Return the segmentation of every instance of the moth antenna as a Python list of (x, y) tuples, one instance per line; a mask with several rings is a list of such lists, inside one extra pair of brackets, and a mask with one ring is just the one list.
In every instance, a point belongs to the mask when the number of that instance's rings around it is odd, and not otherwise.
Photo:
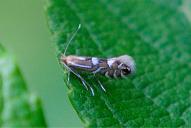
[(65, 56), (67, 50), (69, 45), (74, 38), (81, 27), (81, 24), (79, 24), (77, 29), (76, 30), (72, 35), (65, 48), (64, 55)]

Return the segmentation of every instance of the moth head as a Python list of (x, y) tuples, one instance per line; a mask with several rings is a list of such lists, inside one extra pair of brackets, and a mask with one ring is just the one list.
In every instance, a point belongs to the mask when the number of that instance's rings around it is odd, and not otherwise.
[(67, 57), (63, 54), (61, 54), (60, 57), (60, 63), (62, 64), (66, 64)]
[(71, 63), (74, 62), (78, 61), (79, 59), (78, 60), (79, 57), (71, 55), (67, 56), (66, 56), (62, 54), (60, 58), (60, 60), (61, 64), (65, 64), (69, 66), (70, 66)]
[(116, 58), (121, 64), (120, 64), (118, 68), (122, 70), (123, 74), (126, 75), (132, 73), (136, 72), (135, 71), (135, 64), (134, 60), (131, 56), (125, 55), (121, 56), (120, 56)]

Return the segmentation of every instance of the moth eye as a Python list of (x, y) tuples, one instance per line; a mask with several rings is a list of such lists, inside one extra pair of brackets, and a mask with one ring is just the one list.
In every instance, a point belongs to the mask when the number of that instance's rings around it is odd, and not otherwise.
[(126, 75), (127, 75), (132, 71), (128, 68), (124, 68), (126, 69), (122, 69), (122, 70), (125, 76)]

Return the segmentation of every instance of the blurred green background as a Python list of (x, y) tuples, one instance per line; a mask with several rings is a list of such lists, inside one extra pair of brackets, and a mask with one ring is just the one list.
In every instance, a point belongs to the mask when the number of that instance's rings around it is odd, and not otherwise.
[(44, 113), (49, 127), (80, 127), (82, 126), (80, 121), (72, 107), (67, 97), (67, 89), (63, 81), (62, 77), (62, 73), (56, 59), (55, 48), (55, 44), (51, 42), (51, 38), (50, 34), (46, 20), (46, 16), (44, 10), (45, 4), (46, 6), (46, 1), (38, 0), (0, 0), (0, 41), (4, 46), (10, 54), (11, 54), (15, 57), (24, 77), (30, 91), (39, 95), (43, 103)]

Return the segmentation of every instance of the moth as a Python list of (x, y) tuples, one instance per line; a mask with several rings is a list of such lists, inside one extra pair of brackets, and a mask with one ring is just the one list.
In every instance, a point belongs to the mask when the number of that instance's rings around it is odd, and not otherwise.
[[(93, 75), (94, 76), (97, 74), (103, 75), (110, 78), (118, 78), (125, 77), (130, 74), (133, 74), (135, 71), (135, 62), (133, 58), (131, 56), (127, 55), (123, 55), (118, 57), (108, 58), (108, 59), (93, 57), (80, 56), (72, 55), (66, 56), (66, 52), (68, 48), (69, 45), (81, 27), (81, 24), (79, 24), (79, 25), (76, 31), (75, 31), (70, 39), (66, 45), (64, 52), (60, 57), (60, 62), (67, 70), (75, 75), (80, 79), (84, 87), (88, 90), (90, 89), (93, 96), (94, 96), (94, 91), (91, 85), (81, 76), (79, 72), (81, 71), (89, 73)], [(103, 86), (101, 82), (95, 76), (95, 78), (103, 91), (106, 92), (106, 90)], [(68, 75), (68, 82), (69, 80), (69, 73)]]

